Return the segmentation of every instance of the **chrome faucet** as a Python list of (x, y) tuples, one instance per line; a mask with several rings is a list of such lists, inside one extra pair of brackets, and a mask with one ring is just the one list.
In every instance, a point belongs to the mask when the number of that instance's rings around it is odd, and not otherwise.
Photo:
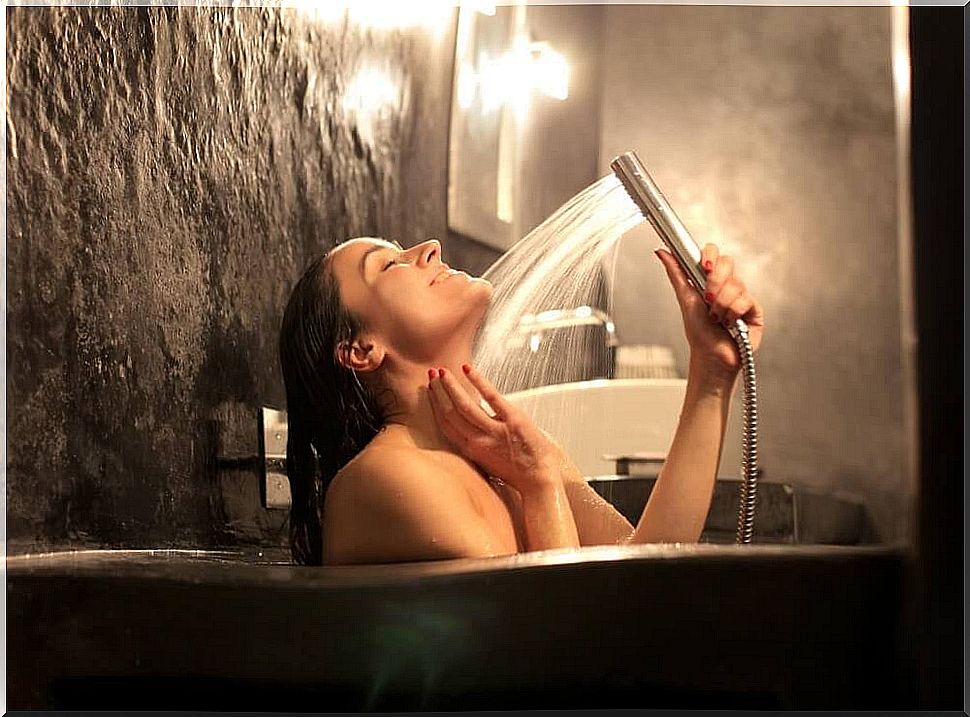
[(527, 342), (533, 352), (537, 351), (545, 332), (557, 328), (591, 325), (602, 325), (606, 332), (606, 345), (614, 349), (618, 344), (615, 332), (615, 326), (610, 316), (601, 310), (586, 305), (570, 309), (557, 309), (544, 311), (537, 314), (524, 314), (520, 319), (517, 331), (509, 338), (508, 347), (513, 348), (524, 346)]
[(609, 315), (600, 309), (585, 305), (569, 309), (556, 309), (543, 311), (536, 314), (525, 314), (520, 318), (517, 328), (506, 340), (506, 349), (522, 349), (526, 347), (532, 353), (538, 352), (547, 333), (558, 329), (588, 326), (602, 326), (605, 332), (605, 339), (607, 354), (606, 378), (612, 378), (615, 367), (615, 357), (618, 344), (614, 323)]

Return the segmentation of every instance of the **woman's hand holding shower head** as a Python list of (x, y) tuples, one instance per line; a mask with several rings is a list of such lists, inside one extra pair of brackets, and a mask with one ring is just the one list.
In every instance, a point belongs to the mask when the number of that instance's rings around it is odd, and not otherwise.
[(672, 254), (663, 249), (655, 252), (666, 270), (680, 307), (690, 351), (691, 368), (703, 373), (703, 378), (733, 381), (741, 366), (737, 345), (724, 328), (740, 318), (747, 324), (749, 339), (754, 352), (759, 348), (764, 328), (764, 311), (759, 302), (751, 294), (735, 272), (735, 264), (732, 256), (720, 254), (716, 244), (708, 243), (701, 250), (701, 263), (707, 276), (703, 298), (691, 285), (683, 269)]

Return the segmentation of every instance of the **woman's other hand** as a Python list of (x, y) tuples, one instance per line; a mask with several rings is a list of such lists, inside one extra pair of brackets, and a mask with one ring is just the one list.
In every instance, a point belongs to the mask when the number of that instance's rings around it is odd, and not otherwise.
[(494, 477), (504, 481), (523, 494), (545, 489), (558, 483), (562, 459), (561, 448), (524, 413), (505, 399), (477, 369), (465, 364), (463, 368), (469, 381), (495, 412), (492, 417), (472, 397), (453, 373), (444, 369), (429, 369), (429, 391), (435, 419), (442, 432), (460, 453)]
[(724, 328), (740, 318), (747, 324), (752, 351), (756, 351), (760, 345), (764, 326), (764, 315), (761, 305), (747, 290), (746, 286), (734, 272), (735, 267), (732, 257), (720, 254), (717, 246), (709, 243), (702, 249), (701, 264), (707, 276), (705, 296), (701, 297), (689, 283), (686, 275), (674, 256), (666, 250), (659, 250), (655, 252), (664, 265), (680, 306), (690, 351), (691, 371), (701, 371), (705, 377), (733, 381), (741, 366), (740, 357), (736, 344)]

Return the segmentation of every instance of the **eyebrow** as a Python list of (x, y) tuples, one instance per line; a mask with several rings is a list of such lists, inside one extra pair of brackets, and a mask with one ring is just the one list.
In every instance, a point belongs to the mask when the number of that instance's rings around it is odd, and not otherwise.
[[(359, 262), (359, 272), (363, 277), (366, 259), (373, 253), (377, 251), (390, 249), (390, 247), (383, 245), (374, 245), (363, 253)], [(391, 242), (401, 251), (405, 251), (403, 247), (396, 241)]]

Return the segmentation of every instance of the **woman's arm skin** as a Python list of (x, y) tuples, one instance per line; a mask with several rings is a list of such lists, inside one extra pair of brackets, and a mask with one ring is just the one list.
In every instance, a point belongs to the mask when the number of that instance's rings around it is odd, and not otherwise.
[(565, 488), (560, 481), (552, 481), (547, 485), (520, 493), (526, 544), (529, 551), (571, 547), (579, 547), (580, 541), (576, 522), (572, 513)]
[(664, 464), (635, 530), (630, 538), (630, 543), (695, 542), (699, 540), (709, 511), (728, 418), (733, 381), (710, 380), (705, 374), (692, 371), (689, 375), (684, 403), (677, 428)]
[(629, 541), (635, 529), (619, 511), (592, 488), (578, 469), (563, 452), (563, 459), (560, 470), (560, 475), (577, 527), (581, 545), (601, 545), (618, 544)]
[(663, 467), (631, 539), (635, 543), (670, 542), (696, 542), (700, 537), (709, 511), (724, 438), (732, 393), (740, 367), (740, 356), (733, 340), (723, 328), (741, 317), (747, 324), (752, 350), (758, 350), (764, 327), (764, 311), (735, 274), (733, 258), (720, 254), (716, 245), (706, 244), (701, 253), (701, 263), (708, 276), (703, 299), (688, 282), (684, 271), (668, 251), (656, 251), (666, 270), (681, 310), (690, 351), (687, 390), (677, 429)]

